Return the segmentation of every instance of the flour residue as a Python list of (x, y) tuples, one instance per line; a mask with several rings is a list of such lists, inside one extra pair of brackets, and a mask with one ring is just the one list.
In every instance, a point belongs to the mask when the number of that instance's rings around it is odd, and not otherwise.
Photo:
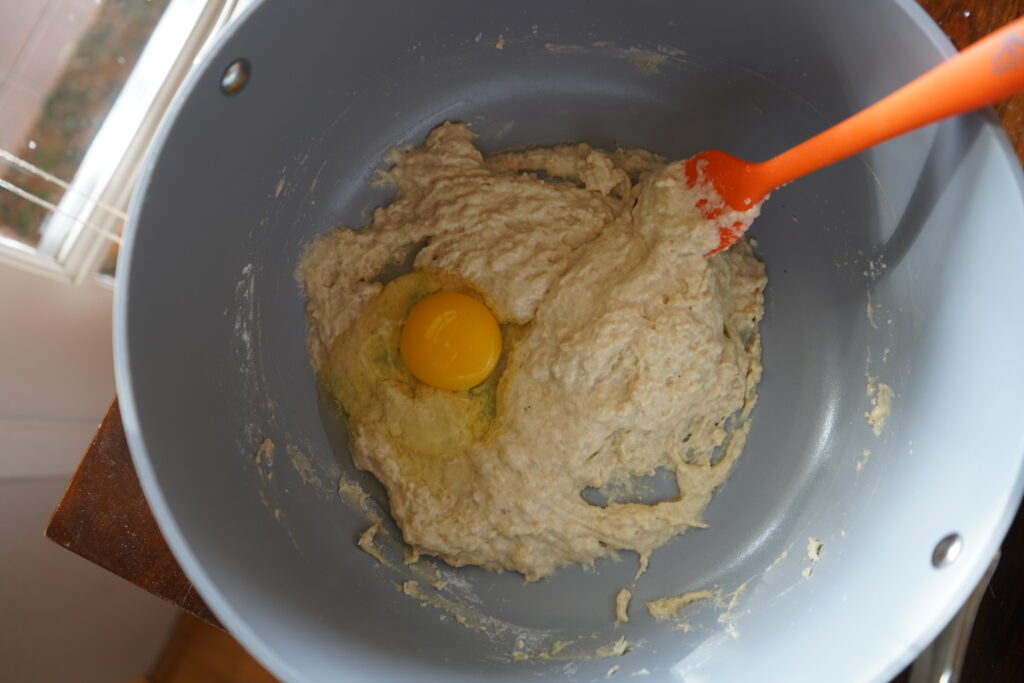
[(811, 564), (807, 565), (801, 572), (801, 576), (805, 579), (809, 579), (813, 573), (813, 566), (820, 561), (824, 543), (815, 537), (809, 537), (806, 550), (806, 558)]
[(739, 632), (736, 626), (736, 610), (738, 607), (741, 599), (748, 587), (750, 580), (738, 586), (734, 591), (718, 598), (718, 605), (725, 604), (725, 609), (717, 618), (717, 622), (725, 626), (725, 631), (730, 637), (735, 638), (739, 637)]
[(584, 660), (617, 657), (621, 657), (631, 652), (635, 644), (623, 637), (619, 637), (614, 640), (605, 642), (599, 646), (595, 647), (596, 642), (601, 642), (603, 633), (593, 632), (588, 634), (583, 634), (571, 639), (554, 640), (544, 649), (531, 651), (519, 646), (512, 652), (508, 656), (515, 661), (539, 660), (543, 661), (560, 660)]
[(782, 551), (772, 562), (766, 569), (766, 571), (773, 569), (779, 565), (787, 559), (789, 555), (789, 548)]
[(875, 378), (869, 377), (866, 392), (871, 401), (871, 409), (864, 414), (873, 432), (876, 437), (880, 436), (885, 427), (891, 412), (894, 396), (894, 392), (888, 384), (879, 381)]
[(292, 444), (287, 444), (286, 449), (292, 467), (304, 483), (309, 485), (320, 486), (322, 485), (319, 475), (306, 454), (296, 446)]
[(595, 652), (595, 656), (600, 657), (618, 657), (622, 656), (628, 652), (630, 648), (629, 642), (623, 637), (619, 637), (617, 640), (600, 647)]
[(868, 288), (866, 298), (866, 307), (867, 319), (872, 329), (879, 329), (875, 319), (875, 310), (872, 301), (870, 288)]
[(647, 610), (654, 619), (661, 621), (676, 618), (683, 609), (691, 604), (713, 598), (713, 593), (709, 590), (701, 590), (691, 591), (678, 595), (655, 599), (646, 603)]
[(507, 644), (511, 649), (506, 656), (516, 661), (525, 661), (547, 651), (553, 641), (554, 630), (536, 629), (517, 626), (491, 616), (484, 614), (472, 605), (435, 587), (428, 589), (417, 580), (406, 579), (394, 585), (399, 592), (425, 606), (429, 606), (442, 610), (451, 616), (461, 626), (484, 635), (493, 641)]
[[(693, 631), (693, 625), (683, 620), (682, 617), (689, 616), (711, 605), (719, 610), (716, 622), (723, 625), (725, 633), (734, 638), (740, 635), (736, 627), (737, 611), (741, 601), (749, 586), (751, 579), (728, 592), (718, 586), (708, 589), (697, 590), (646, 602), (648, 613), (657, 621), (674, 621), (670, 629), (685, 632)], [(787, 549), (775, 562), (772, 566), (782, 561), (789, 554)]]
[(860, 472), (867, 463), (871, 455), (871, 451), (868, 449), (864, 449), (859, 460), (857, 462), (855, 466), (856, 471)]
[(825, 543), (814, 537), (809, 537), (807, 547), (807, 558), (814, 563), (819, 562), (821, 558), (821, 552)]
[(725, 596), (728, 600), (725, 611), (720, 614), (716, 620), (720, 623), (729, 623), (733, 621), (735, 611), (739, 604), (742, 597), (746, 591), (749, 585), (749, 580), (740, 585), (731, 593)]
[(273, 466), (275, 446), (273, 441), (269, 438), (264, 438), (259, 447), (252, 457), (262, 478), (266, 481), (270, 481), (273, 476)]
[[(258, 319), (255, 295), (255, 270), (252, 263), (247, 263), (241, 271), (239, 280), (235, 283), (233, 306), (234, 310), (233, 329), (231, 344), (235, 364), (242, 383), (242, 395), (251, 403), (250, 407), (256, 409), (255, 397), (267, 395), (261, 388), (256, 366), (256, 335), (258, 328)], [(243, 425), (243, 442), (239, 444), (240, 448), (248, 449), (257, 440), (258, 428), (254, 422), (248, 421)]]
[(876, 259), (869, 259), (866, 267), (863, 272), (864, 277), (870, 280), (876, 280), (880, 278), (888, 268), (888, 266), (885, 262), (883, 257), (880, 256)]
[(554, 54), (575, 55), (600, 56), (624, 60), (632, 65), (639, 73), (649, 76), (656, 75), (661, 67), (672, 59), (680, 59), (684, 52), (670, 48), (662, 48), (658, 51), (637, 47), (622, 48), (617, 46), (613, 43), (605, 41), (598, 41), (588, 46), (580, 45), (565, 45), (548, 43), (544, 46), (547, 51)]

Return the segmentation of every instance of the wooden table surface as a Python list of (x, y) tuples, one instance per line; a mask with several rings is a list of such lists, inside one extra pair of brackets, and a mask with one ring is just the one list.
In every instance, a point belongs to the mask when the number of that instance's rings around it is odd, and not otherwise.
[[(57, 543), (154, 594), (166, 599), (215, 625), (217, 621), (183, 573), (166, 544), (147, 505), (135, 473), (115, 399), (48, 525), (46, 535)], [(965, 683), (1019, 683), (1024, 681), (1024, 512), (1020, 510), (1003, 546), (1003, 556), (980, 606), (961, 680)], [(1024, 13), (1024, 0), (919, 0), (959, 49)], [(1000, 103), (996, 108), (1020, 158), (1024, 160), (1024, 94)]]

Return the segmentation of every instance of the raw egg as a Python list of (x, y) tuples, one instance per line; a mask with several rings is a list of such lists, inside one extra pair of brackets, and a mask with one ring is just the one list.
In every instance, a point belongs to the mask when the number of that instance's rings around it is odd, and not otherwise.
[(487, 379), (495, 369), (501, 354), (501, 333), (497, 321), (485, 304), (469, 295), (452, 291), (442, 291), (424, 298), (412, 308), (403, 327), (399, 346), (402, 359), (409, 372), (422, 382), (445, 390), (463, 390), (473, 387)]
[[(496, 418), (500, 380), (508, 368), (500, 372), (494, 367), (482, 382), (462, 391), (442, 390), (416, 378), (409, 370), (398, 347), (412, 310), (438, 293), (459, 291), (490, 313), (484, 305), (473, 298), (473, 289), (457, 278), (433, 272), (414, 271), (391, 280), (366, 306), (356, 321), (336, 337), (322, 367), (321, 382), (345, 415), (355, 439), (379, 434), (375, 447), (389, 449), (403, 477), (439, 495), (462, 486), (473, 477), (473, 461), (456, 456), (486, 439)], [(491, 328), (493, 346), (505, 357), (512, 353), (521, 329), (511, 323), (498, 334), (497, 328)]]

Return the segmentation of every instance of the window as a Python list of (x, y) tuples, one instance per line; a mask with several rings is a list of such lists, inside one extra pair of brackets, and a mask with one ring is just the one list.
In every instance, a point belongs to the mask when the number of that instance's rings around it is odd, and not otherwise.
[(142, 160), (165, 109), (196, 59), (219, 30), (253, 0), (0, 0), (0, 111), (0, 262), (24, 267), (66, 281), (79, 283), (112, 276), (127, 205)]

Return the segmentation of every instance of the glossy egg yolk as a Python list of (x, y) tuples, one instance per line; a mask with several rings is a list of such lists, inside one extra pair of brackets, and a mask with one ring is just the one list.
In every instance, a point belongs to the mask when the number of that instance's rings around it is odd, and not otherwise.
[(446, 390), (460, 390), (472, 387), (484, 381), (497, 365), (501, 351), (501, 333), (496, 319), (485, 305), (473, 297), (457, 292), (440, 292), (424, 298), (413, 307), (405, 322), (400, 339), (400, 351), (404, 364), (411, 374), (424, 383)]

